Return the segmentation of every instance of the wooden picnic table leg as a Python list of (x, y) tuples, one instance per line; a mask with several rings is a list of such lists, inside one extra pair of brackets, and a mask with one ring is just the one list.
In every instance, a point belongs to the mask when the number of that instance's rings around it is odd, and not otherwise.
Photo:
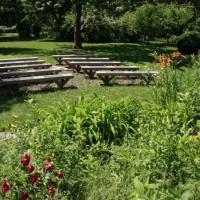
[(55, 58), (55, 59), (58, 63), (60, 66), (62, 63), (62, 59), (60, 58)]
[(141, 75), (141, 79), (144, 80), (147, 85), (149, 85), (152, 80), (154, 80), (154, 75), (150, 74), (146, 75)]
[(105, 85), (108, 85), (113, 78), (113, 76), (99, 76), (99, 78), (103, 81)]
[(68, 82), (70, 78), (68, 79), (63, 79), (55, 81), (57, 85), (60, 89), (63, 89), (64, 85)]
[(80, 72), (81, 70), (81, 66), (80, 65), (76, 65), (74, 66), (77, 72)]
[(83, 70), (85, 74), (86, 73), (89, 77), (90, 79), (94, 79), (95, 71), (93, 70)]

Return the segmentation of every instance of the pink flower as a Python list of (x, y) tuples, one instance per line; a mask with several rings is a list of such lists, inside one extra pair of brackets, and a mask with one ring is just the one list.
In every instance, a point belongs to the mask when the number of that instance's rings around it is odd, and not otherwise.
[(34, 183), (36, 183), (38, 181), (39, 175), (40, 174), (37, 173), (30, 175), (30, 180)]
[(30, 160), (30, 158), (31, 158), (29, 154), (25, 153), (21, 156), (20, 162), (21, 160), (21, 163), (25, 166), (29, 164)]
[(56, 175), (58, 178), (62, 178), (63, 177), (63, 173), (61, 171), (57, 171), (56, 174)]
[(1, 190), (3, 194), (4, 192), (4, 194), (8, 192), (9, 191), (9, 187), (7, 183), (5, 182), (3, 182), (1, 186)]
[(44, 172), (54, 169), (54, 166), (51, 164), (47, 164), (49, 165), (46, 165), (43, 169)]
[(54, 190), (54, 185), (50, 185), (49, 187), (48, 185), (48, 191), (49, 195), (53, 195), (55, 191)]
[(31, 165), (27, 165), (26, 168), (29, 170), (27, 171), (33, 172), (34, 168), (35, 167)]
[(4, 182), (10, 183), (10, 180), (6, 177), (2, 179), (4, 180)]
[(27, 200), (29, 197), (27, 192), (24, 192), (21, 197), (20, 200)]

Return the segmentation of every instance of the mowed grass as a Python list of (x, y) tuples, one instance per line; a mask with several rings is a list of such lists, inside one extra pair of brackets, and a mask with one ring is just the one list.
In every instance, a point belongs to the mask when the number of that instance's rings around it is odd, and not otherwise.
[[(46, 87), (43, 91), (29, 92), (22, 89), (22, 91), (8, 96), (0, 97), (0, 130), (6, 129), (7, 124), (16, 122), (16, 120), (22, 123), (26, 120), (32, 120), (32, 108), (27, 101), (31, 100), (37, 109), (42, 109), (47, 110), (57, 102), (74, 101), (80, 96), (86, 96), (91, 98), (98, 97), (103, 97), (112, 101), (130, 97), (132, 97), (140, 101), (150, 101), (152, 92), (151, 86), (139, 85), (131, 85), (115, 84), (111, 86), (103, 86), (98, 83), (92, 82), (84, 77), (84, 75), (78, 75), (78, 79), (75, 87), (73, 87), (73, 81), (66, 84), (66, 89), (60, 90)], [(156, 70), (158, 67), (154, 62), (153, 64), (154, 58), (149, 54), (155, 51), (165, 53), (170, 53), (176, 50), (174, 46), (156, 42), (148, 44), (117, 43), (107, 43), (95, 44), (83, 43), (84, 50), (71, 50), (73, 43), (69, 42), (62, 42), (45, 39), (29, 40), (19, 40), (12, 35), (12, 37), (0, 37), (0, 58), (25, 57), (35, 56), (48, 62), (54, 63), (56, 62), (51, 55), (55, 54), (94, 54), (100, 57), (108, 57), (114, 61), (120, 61), (125, 65), (136, 65), (143, 69), (147, 68)]]

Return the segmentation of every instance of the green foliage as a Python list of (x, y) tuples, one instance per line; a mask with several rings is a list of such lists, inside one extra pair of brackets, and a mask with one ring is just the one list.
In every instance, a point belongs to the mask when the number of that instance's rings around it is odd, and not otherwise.
[(16, 33), (16, 27), (12, 27), (10, 28), (0, 28), (0, 33)]
[(119, 17), (116, 21), (117, 26), (116, 27), (114, 30), (115, 35), (115, 39), (118, 41), (127, 42), (138, 42), (141, 38), (140, 33), (139, 35), (136, 31), (135, 24), (135, 14), (131, 12), (126, 12), (123, 16)]
[(176, 42), (179, 51), (184, 54), (197, 54), (197, 53), (200, 48), (200, 32), (192, 31), (191, 32), (187, 32), (178, 37), (177, 42), (177, 44)]
[(174, 3), (170, 3), (172, 4), (155, 4), (157, 5), (149, 4), (144, 4), (140, 7), (137, 8), (135, 12), (135, 27), (137, 32), (143, 35), (144, 39), (144, 40), (148, 40), (153, 37), (164, 38), (169, 38), (173, 35), (179, 35), (185, 31), (186, 29), (190, 29), (194, 27), (193, 20), (194, 22), (194, 9), (192, 6), (188, 5), (178, 5)]

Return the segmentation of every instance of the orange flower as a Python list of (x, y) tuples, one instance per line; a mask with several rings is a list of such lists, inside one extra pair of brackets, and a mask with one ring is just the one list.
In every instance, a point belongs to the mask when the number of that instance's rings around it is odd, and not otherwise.
[(172, 59), (173, 58), (177, 57), (181, 55), (181, 53), (177, 51), (178, 52), (173, 52), (171, 55)]

